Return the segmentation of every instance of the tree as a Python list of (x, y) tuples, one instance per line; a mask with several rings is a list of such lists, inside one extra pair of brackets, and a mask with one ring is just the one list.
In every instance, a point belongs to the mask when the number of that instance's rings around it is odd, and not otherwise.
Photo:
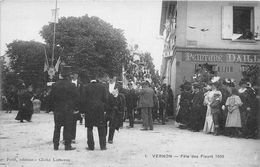
[[(36, 87), (42, 87), (44, 83), (45, 78), (44, 71), (44, 60), (45, 62), (44, 47), (48, 48), (47, 49), (47, 53), (49, 53), (50, 49), (42, 43), (33, 41), (26, 41), (16, 40), (7, 45), (7, 50), (8, 49), (6, 53), (7, 55), (10, 59), (10, 68), (12, 71), (12, 73), (9, 73), (9, 82), (16, 82), (16, 79), (22, 79), (25, 83), (26, 85), (31, 84)], [(13, 83), (14, 85), (17, 83)]]
[(0, 86), (1, 90), (0, 88), (1, 94), (4, 93), (2, 94), (6, 94), (2, 91), (5, 90), (6, 86), (6, 76), (9, 70), (9, 69), (6, 64), (5, 58), (6, 57), (2, 56), (0, 58), (0, 73), (1, 71), (0, 76), (0, 78), (2, 82), (0, 82)]
[[(119, 29), (113, 28), (113, 26), (97, 17), (89, 17), (87, 15), (80, 17), (64, 17), (60, 18), (56, 26), (56, 44), (64, 49), (61, 59), (67, 64), (78, 68), (82, 71), (86, 71), (89, 73), (100, 74), (106, 73), (112, 76), (120, 76), (121, 72), (122, 63), (127, 51), (126, 46), (127, 46), (125, 37), (123, 35), (123, 31)], [(53, 23), (49, 23), (48, 25), (44, 25), (40, 33), (44, 39), (47, 44), (52, 45), (53, 41)]]
[(135, 45), (133, 48), (133, 46), (129, 46), (128, 51), (128, 53), (125, 59), (125, 63), (124, 64), (126, 68), (126, 78), (129, 80), (134, 80), (135, 77), (138, 80), (136, 81), (141, 81), (145, 79), (143, 78), (151, 78), (154, 84), (156, 85), (160, 84), (160, 79), (158, 71), (156, 73), (155, 68), (155, 67), (153, 63), (153, 58), (152, 58), (150, 53), (148, 52), (143, 53), (139, 51), (137, 51), (138, 46)]

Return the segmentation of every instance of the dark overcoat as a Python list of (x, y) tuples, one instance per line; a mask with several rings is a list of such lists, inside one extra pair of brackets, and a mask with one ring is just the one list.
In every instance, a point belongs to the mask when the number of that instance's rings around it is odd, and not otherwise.
[(33, 113), (33, 108), (31, 98), (32, 100), (33, 94), (33, 93), (26, 90), (22, 90), (18, 92), (19, 111), (15, 119), (18, 120), (25, 120), (30, 121), (31, 119), (31, 117)]
[(137, 107), (137, 101), (138, 99), (137, 94), (136, 94), (134, 89), (132, 89), (128, 91), (126, 95), (126, 106), (129, 111), (131, 111), (135, 108)]
[(107, 119), (109, 122), (109, 127), (119, 130), (119, 128), (121, 125), (123, 121), (124, 103), (124, 98), (121, 93), (116, 97), (114, 97), (111, 93), (109, 96), (108, 103), (109, 109), (108, 107), (107, 114)]
[(204, 93), (201, 91), (199, 91), (195, 93), (194, 92), (191, 107), (191, 111), (190, 118), (191, 124), (194, 129), (198, 130), (202, 129), (203, 125), (204, 125), (206, 113), (206, 109), (203, 103), (204, 101)]
[(73, 111), (78, 107), (79, 103), (79, 94), (75, 85), (68, 80), (60, 80), (53, 84), (52, 89), (50, 95), (50, 110), (54, 112), (54, 115), (55, 123), (65, 124), (64, 123), (72, 122), (73, 118)]
[[(222, 108), (223, 104), (224, 106), (226, 102), (228, 97), (231, 95), (227, 88), (220, 87), (222, 88), (219, 89), (222, 95), (222, 100), (220, 105)], [(220, 121), (220, 125), (222, 129), (224, 129), (226, 121), (226, 119), (228, 112), (227, 108), (223, 109), (221, 108), (220, 120), (218, 121)]]
[(176, 122), (184, 124), (188, 124), (189, 123), (190, 113), (191, 102), (192, 98), (192, 94), (188, 91), (183, 91), (182, 93), (181, 91), (181, 96), (179, 106), (180, 104), (180, 108), (178, 114), (176, 118)]
[(173, 105), (174, 107), (173, 101), (174, 97), (173, 92), (171, 88), (168, 88), (167, 95), (168, 93), (167, 102), (167, 114), (169, 115), (173, 115), (173, 107), (174, 109)]
[(92, 82), (92, 83), (87, 84), (84, 89), (83, 96), (85, 102), (83, 106), (82, 108), (81, 106), (81, 112), (85, 113), (85, 125), (86, 127), (90, 127), (97, 126), (97, 127), (102, 126), (105, 124), (105, 105), (107, 100), (106, 97), (106, 88), (100, 83), (96, 82)]

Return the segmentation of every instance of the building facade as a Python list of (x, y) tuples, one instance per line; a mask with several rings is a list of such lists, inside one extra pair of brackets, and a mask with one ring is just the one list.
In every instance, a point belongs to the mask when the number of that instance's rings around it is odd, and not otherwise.
[(239, 82), (242, 77), (242, 71), (246, 70), (249, 66), (256, 65), (260, 65), (260, 2), (256, 1), (201, 1), (168, 1), (162, 1), (162, 12), (160, 34), (163, 35), (165, 41), (163, 55), (163, 61), (161, 69), (161, 75), (165, 78), (164, 82), (171, 86), (175, 95), (179, 93), (179, 86), (185, 81), (191, 81), (197, 67), (207, 63), (220, 77), (229, 78), (233, 78)]

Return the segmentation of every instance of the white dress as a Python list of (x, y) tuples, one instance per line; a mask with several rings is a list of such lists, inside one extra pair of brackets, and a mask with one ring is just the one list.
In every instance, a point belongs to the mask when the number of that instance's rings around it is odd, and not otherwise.
[(211, 108), (210, 105), (213, 100), (214, 93), (215, 94), (220, 94), (220, 99), (222, 99), (222, 95), (220, 91), (214, 90), (210, 91), (209, 91), (205, 94), (204, 103), (206, 106), (207, 104), (207, 110), (205, 122), (203, 130), (204, 133), (208, 133), (212, 132), (213, 134), (214, 130), (214, 126), (213, 117), (211, 112)]

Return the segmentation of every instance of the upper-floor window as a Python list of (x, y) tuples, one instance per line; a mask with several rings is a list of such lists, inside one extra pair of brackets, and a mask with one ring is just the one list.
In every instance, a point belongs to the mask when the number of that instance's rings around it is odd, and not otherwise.
[(243, 40), (260, 40), (260, 7), (237, 6), (236, 6), (224, 6), (222, 10), (222, 39)]
[(233, 9), (233, 34), (239, 34), (239, 37), (236, 39), (246, 39), (253, 40), (254, 38), (254, 28), (253, 11), (253, 7), (238, 7), (234, 6)]

